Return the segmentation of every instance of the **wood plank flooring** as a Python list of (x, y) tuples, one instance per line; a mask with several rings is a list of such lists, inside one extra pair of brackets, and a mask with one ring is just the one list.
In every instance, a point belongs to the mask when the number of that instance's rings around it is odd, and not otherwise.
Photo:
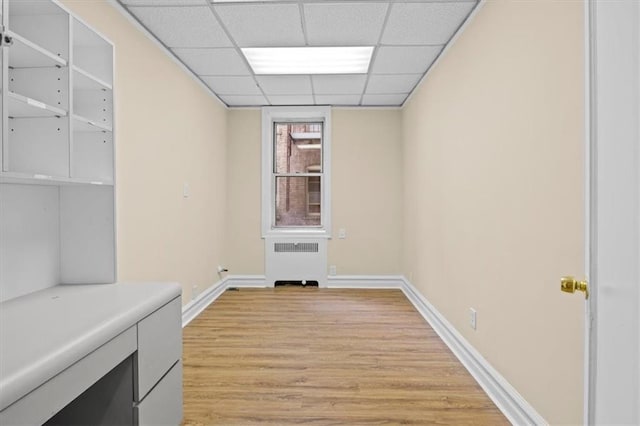
[(399, 290), (360, 290), (281, 287), (274, 289), (244, 289), (226, 292), (184, 329), (184, 425), (309, 424), (313, 425), (446, 424), (502, 425), (509, 424), (492, 402)]

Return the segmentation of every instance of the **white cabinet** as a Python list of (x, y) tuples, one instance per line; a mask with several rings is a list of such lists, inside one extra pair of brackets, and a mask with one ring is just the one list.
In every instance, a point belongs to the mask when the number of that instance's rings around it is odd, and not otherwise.
[[(114, 46), (54, 0), (0, 0), (1, 24), (0, 77), (0, 325), (0, 424), (39, 424), (50, 418), (53, 424), (179, 424), (182, 417), (181, 311), (180, 284), (153, 283), (115, 284), (116, 278), (113, 74)], [(101, 411), (108, 404), (108, 413)]]
[(142, 426), (176, 425), (181, 423), (183, 413), (182, 406), (182, 362), (178, 361), (160, 381), (149, 395), (140, 403), (135, 406), (134, 411), (135, 424)]
[(158, 310), (138, 323), (137, 327), (138, 335), (138, 342), (137, 361), (135, 365), (135, 376), (134, 397), (136, 401), (142, 401), (146, 399), (150, 391), (182, 356), (181, 299), (176, 299)]
[[(177, 283), (146, 283), (55, 286), (0, 303), (0, 425), (40, 425), (49, 419), (51, 424), (77, 425), (150, 424), (179, 424), (182, 417), (182, 382), (180, 309), (181, 303), (181, 286)], [(139, 398), (133, 390), (144, 387), (146, 391)]]
[(75, 178), (95, 180), (108, 182), (113, 181), (113, 63), (113, 50), (110, 44), (93, 32), (85, 25), (74, 18), (72, 22), (73, 40), (73, 60), (71, 77), (72, 85), (72, 153), (71, 176)]
[(2, 0), (2, 26), (3, 40), (0, 57), (1, 124), (0, 223), (0, 302), (61, 283), (110, 283), (116, 280), (115, 259), (113, 72), (114, 45), (71, 14), (55, 0)]

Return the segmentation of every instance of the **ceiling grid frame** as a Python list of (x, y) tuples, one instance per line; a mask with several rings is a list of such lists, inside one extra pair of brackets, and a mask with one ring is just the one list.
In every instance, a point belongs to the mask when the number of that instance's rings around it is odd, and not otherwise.
[[(472, 14), (484, 0), (258, 0), (252, 1), (206, 0), (110, 0), (119, 5), (121, 11), (130, 15), (151, 34), (156, 36), (147, 23), (136, 17), (134, 12), (143, 8), (190, 8), (207, 6), (218, 26), (232, 44), (226, 48), (233, 52), (247, 69), (248, 73), (237, 76), (251, 78), (256, 89), (244, 82), (232, 85), (228, 90), (220, 89), (227, 81), (231, 84), (242, 80), (224, 79), (236, 76), (214, 68), (213, 74), (199, 74), (180, 57), (179, 52), (174, 52), (173, 47), (159, 39), (160, 44), (176, 58), (222, 102), (229, 107), (257, 107), (269, 105), (301, 105), (286, 103), (288, 98), (292, 101), (305, 101), (304, 105), (328, 104), (343, 107), (402, 107), (432, 68)], [(267, 34), (264, 25), (260, 22), (258, 8), (262, 6), (266, 10), (273, 6), (270, 17), (279, 10), (285, 10), (283, 29), (275, 38), (264, 37), (268, 40), (281, 40), (291, 26), (285, 20), (293, 18), (292, 9), (277, 9), (278, 5), (295, 5), (299, 20), (298, 41), (301, 35), (304, 40), (303, 46), (331, 46), (335, 44), (316, 44), (323, 40), (331, 42), (337, 38), (323, 37), (318, 26), (324, 27), (317, 17), (311, 22), (315, 27), (315, 43), (310, 38), (308, 16), (312, 10), (322, 10), (322, 6), (346, 6), (347, 16), (338, 21), (344, 26), (344, 22), (354, 22), (356, 31), (336, 31), (336, 33), (349, 36), (353, 35), (353, 39), (371, 39), (371, 31), (366, 32), (363, 28), (369, 28), (368, 24), (380, 25), (382, 9), (378, 4), (386, 4), (386, 9), (366, 74), (327, 74), (322, 76), (336, 77), (335, 83), (344, 90), (327, 93), (326, 86), (331, 78), (323, 82), (323, 91), (318, 94), (314, 74), (305, 74), (309, 79), (310, 93), (306, 91), (297, 94), (273, 92), (264, 88), (242, 52), (242, 46), (249, 40), (254, 40), (246, 47), (269, 47), (254, 45), (259, 39), (240, 29), (247, 28), (248, 23), (238, 24), (243, 8), (254, 7), (252, 21), (257, 28), (255, 34)], [(400, 50), (415, 47), (430, 47), (440, 49), (432, 58), (428, 55), (424, 55), (428, 61), (418, 73), (416, 68), (403, 71), (400, 67), (390, 72), (376, 72), (376, 64), (381, 58), (380, 52), (382, 47), (395, 47)], [(418, 30), (396, 28), (389, 33), (390, 20), (397, 5), (403, 5), (406, 10), (438, 10), (438, 16), (455, 17), (437, 22), (435, 33), (446, 39), (444, 44), (430, 43), (431, 33), (414, 23)], [(359, 103), (345, 103), (354, 100), (353, 90), (346, 91), (339, 84), (345, 75), (364, 75), (365, 83), (359, 95)], [(231, 15), (235, 21), (235, 30), (247, 34), (248, 38), (242, 37), (245, 42), (240, 44), (222, 15), (217, 11), (229, 6), (235, 9)], [(401, 35), (406, 43), (388, 43), (390, 33)], [(366, 10), (365, 17), (354, 16), (354, 11)], [(420, 32), (418, 41), (414, 42), (413, 32)], [(215, 89), (207, 83), (207, 79), (216, 82)], [(353, 41), (335, 45), (354, 46)], [(407, 91), (413, 78), (418, 81)], [(332, 14), (324, 9), (325, 19)], [(361, 25), (362, 30), (358, 32), (357, 25)], [(330, 22), (326, 27), (331, 28)], [(200, 40), (200, 44), (207, 44)], [(365, 9), (369, 6), (371, 11)]]
[(378, 38), (377, 43), (372, 56), (366, 78), (364, 87), (360, 99), (359, 105), (363, 105), (364, 96), (365, 96), (373, 68), (374, 65), (377, 58), (381, 40), (386, 28), (392, 10), (395, 2), (391, 2), (388, 6), (383, 24)]
[[(244, 61), (249, 70), (252, 70), (246, 58), (242, 53), (234, 38), (233, 38), (223, 22), (213, 7), (214, 3), (207, 0), (202, 0), (206, 2), (211, 12), (214, 16), (223, 30), (227, 35), (231, 41), (237, 53)], [(254, 82), (260, 91), (263, 97), (268, 104), (271, 105), (269, 100), (266, 94), (258, 82), (255, 73), (251, 72), (252, 77)], [(249, 106), (247, 105), (238, 105), (241, 106)]]
[[(309, 41), (307, 31), (307, 27), (306, 23), (304, 10), (304, 6), (302, 1), (298, 1), (298, 4), (302, 30), (305, 42), (305, 46), (309, 46)], [(311, 94), (314, 106), (317, 104), (313, 80), (312, 76), (309, 76), (310, 83), (311, 87)]]

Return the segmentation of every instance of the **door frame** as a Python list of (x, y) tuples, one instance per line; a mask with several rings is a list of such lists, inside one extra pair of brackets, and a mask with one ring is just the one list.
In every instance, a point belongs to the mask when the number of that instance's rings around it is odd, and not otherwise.
[[(599, 291), (598, 274), (598, 237), (602, 230), (598, 228), (598, 146), (598, 124), (602, 122), (598, 116), (598, 111), (602, 112), (604, 105), (598, 103), (597, 53), (596, 48), (597, 43), (607, 39), (599, 33), (596, 6), (603, 3), (596, 0), (585, 0), (584, 5), (585, 99), (585, 159), (584, 163), (585, 173), (585, 274), (589, 281), (590, 297), (585, 305), (584, 372), (584, 424), (595, 424), (597, 419), (596, 414), (597, 403), (603, 408), (603, 398), (598, 398), (597, 389), (598, 355), (598, 295)], [(621, 150), (615, 153), (615, 158), (620, 159), (636, 156), (636, 164), (640, 166), (640, 150), (629, 152)], [(627, 15), (631, 20), (631, 26), (636, 29), (640, 27), (640, 7), (635, 12)], [(640, 63), (640, 31), (638, 31), (631, 47), (639, 52), (635, 60)], [(640, 330), (640, 289), (639, 287), (634, 315)], [(634, 384), (638, 407), (640, 405), (640, 370)], [(632, 189), (638, 191), (638, 199), (640, 199), (640, 173), (636, 173)], [(629, 90), (634, 96), (637, 110), (640, 103), (640, 90)], [(629, 224), (635, 229), (639, 227), (640, 218), (635, 217)], [(635, 253), (638, 257), (635, 261), (640, 265), (640, 253)], [(640, 342), (639, 347), (634, 349), (640, 353)], [(610, 109), (606, 112), (619, 112)], [(634, 85), (638, 89), (640, 84)], [(608, 158), (612, 155), (609, 151)], [(640, 285), (636, 280), (635, 285)], [(638, 210), (640, 206), (634, 206)], [(640, 415), (637, 411), (636, 417)], [(636, 0), (626, 0), (631, 2)]]
[(583, 420), (584, 425), (593, 424), (595, 403), (593, 390), (595, 381), (595, 345), (596, 341), (594, 321), (594, 316), (596, 312), (597, 284), (593, 278), (592, 259), (591, 249), (594, 232), (594, 224), (592, 212), (595, 207), (595, 161), (596, 157), (594, 143), (592, 136), (596, 120), (593, 102), (594, 82), (592, 78), (594, 65), (592, 61), (593, 54), (592, 29), (592, 14), (593, 4), (592, 0), (584, 0), (584, 132), (584, 153), (584, 169), (585, 183), (584, 187), (585, 207), (584, 239), (585, 275), (589, 284), (590, 298), (585, 302), (584, 317), (584, 397)]

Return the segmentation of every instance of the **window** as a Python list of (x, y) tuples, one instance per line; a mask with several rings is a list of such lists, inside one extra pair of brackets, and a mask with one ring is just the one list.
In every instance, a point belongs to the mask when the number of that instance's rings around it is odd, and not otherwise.
[(263, 108), (263, 235), (290, 233), (327, 234), (329, 218), (328, 170), (329, 134), (329, 108), (305, 108)]

